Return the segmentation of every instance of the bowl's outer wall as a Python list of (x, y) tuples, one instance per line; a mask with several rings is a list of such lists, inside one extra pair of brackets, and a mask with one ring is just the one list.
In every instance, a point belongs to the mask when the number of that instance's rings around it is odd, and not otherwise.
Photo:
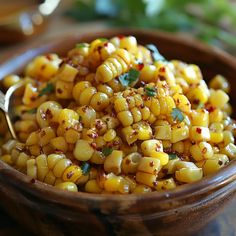
[[(73, 201), (73, 198), (67, 198), (68, 194), (63, 192), (55, 197), (55, 194), (50, 194), (50, 188), (46, 187), (36, 192), (32, 183), (27, 178), (22, 175), (23, 182), (18, 178), (14, 178), (13, 171), (4, 164), (0, 162), (0, 205), (5, 208), (7, 212), (19, 222), (34, 232), (39, 235), (112, 235), (186, 235), (195, 232), (215, 216), (233, 197), (236, 191), (236, 183), (234, 182), (211, 192), (175, 199), (171, 199), (161, 203), (153, 197), (152, 202), (152, 206), (150, 209), (150, 203), (146, 203), (144, 197), (138, 197), (124, 203), (122, 200), (116, 205), (113, 204), (112, 197), (104, 197), (103, 201), (86, 201), (81, 198), (81, 201)], [(234, 59), (217, 50), (213, 50), (194, 41), (176, 37), (169, 34), (146, 31), (135, 30), (131, 31), (116, 30), (113, 31), (94, 33), (89, 36), (85, 35), (75, 35), (67, 37), (63, 40), (59, 40), (53, 41), (49, 44), (33, 48), (29, 51), (20, 54), (9, 61), (4, 62), (0, 67), (0, 77), (5, 73), (13, 73), (22, 71), (23, 66), (37, 54), (52, 52), (56, 52), (62, 55), (74, 46), (77, 42), (90, 41), (99, 37), (110, 37), (123, 34), (136, 36), (139, 42), (143, 44), (151, 43), (156, 44), (161, 53), (168, 59), (179, 59), (191, 63), (199, 64), (206, 78), (210, 78), (214, 75), (220, 73), (227, 77), (232, 85), (231, 94), (232, 103), (236, 105), (236, 86), (234, 86), (234, 78), (236, 74), (236, 64)]]

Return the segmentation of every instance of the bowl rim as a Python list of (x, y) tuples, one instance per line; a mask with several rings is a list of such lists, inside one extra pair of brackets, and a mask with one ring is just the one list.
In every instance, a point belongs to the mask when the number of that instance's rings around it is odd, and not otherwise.
[[(81, 192), (75, 192), (64, 191), (36, 180), (32, 185), (32, 178), (15, 169), (2, 161), (0, 161), (0, 174), (10, 177), (13, 184), (20, 183), (25, 184), (30, 188), (26, 190), (34, 194), (42, 194), (41, 197), (47, 199), (46, 194), (54, 195), (55, 199), (64, 199), (75, 202), (81, 200), (95, 202), (110, 201), (116, 203), (122, 201), (126, 202), (131, 201), (141, 200), (143, 199), (151, 202), (153, 199), (161, 201), (177, 199), (199, 195), (207, 192), (214, 191), (227, 185), (236, 180), (236, 159), (231, 161), (228, 165), (215, 174), (206, 177), (194, 183), (181, 185), (172, 190), (150, 192), (146, 194), (127, 194), (123, 195), (119, 194), (97, 194)], [(76, 33), (70, 34), (59, 39), (55, 44), (59, 44), (69, 38), (79, 39), (96, 37), (98, 35), (129, 35), (145, 34), (146, 36), (159, 37), (164, 38), (170, 41), (174, 41), (190, 47), (193, 47), (201, 51), (207, 52), (215, 57), (223, 59), (227, 65), (233, 68), (236, 68), (236, 58), (235, 58), (222, 50), (205, 44), (193, 38), (187, 38), (180, 35), (161, 31), (146, 29), (132, 29), (134, 28), (126, 29), (119, 28), (115, 29), (111, 29), (89, 33), (81, 35), (81, 33)], [(26, 55), (26, 59), (36, 55), (45, 50), (55, 43), (50, 42), (50, 38), (37, 43), (32, 43), (21, 49), (17, 55), (9, 54), (3, 59), (0, 62), (0, 78), (6, 76), (3, 74), (9, 69), (10, 62), (15, 61), (20, 65), (25, 65), (27, 61), (22, 62), (22, 55)], [(8, 68), (5, 72), (4, 70), (5, 67)], [(22, 188), (21, 184), (18, 188)], [(2, 69), (4, 72), (1, 74)]]

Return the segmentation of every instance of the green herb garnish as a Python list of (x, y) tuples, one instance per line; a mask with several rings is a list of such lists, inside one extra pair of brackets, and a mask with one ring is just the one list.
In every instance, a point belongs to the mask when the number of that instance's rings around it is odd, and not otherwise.
[(37, 108), (33, 108), (31, 109), (26, 111), (26, 113), (31, 114), (35, 114), (37, 112)]
[(87, 46), (87, 44), (85, 43), (78, 43), (78, 45), (77, 43), (75, 47), (78, 48), (83, 48)]
[(173, 108), (171, 114), (173, 119), (176, 120), (180, 121), (181, 123), (185, 118), (185, 117), (181, 110), (177, 108)]
[(169, 160), (172, 160), (178, 158), (177, 154), (173, 153), (169, 153), (168, 156), (169, 154)]
[(149, 45), (146, 45), (146, 48), (150, 50), (152, 57), (154, 61), (165, 61), (165, 59), (159, 52), (155, 45), (151, 44), (147, 44)]
[(118, 77), (119, 80), (122, 85), (122, 86), (126, 87), (133, 83), (134, 82), (138, 80), (140, 73), (139, 71), (135, 69), (132, 69), (128, 72), (123, 74)]
[(99, 38), (99, 40), (103, 42), (108, 41), (108, 39), (106, 38)]
[(105, 155), (103, 156), (108, 156), (112, 153), (113, 149), (108, 147), (104, 147), (102, 150), (102, 153)]
[(157, 92), (156, 93), (156, 88), (150, 87), (145, 87), (145, 92), (148, 97), (152, 97), (156, 96)]
[(83, 162), (81, 166), (82, 171), (83, 175), (88, 175), (91, 168), (90, 164), (86, 162)]
[(46, 87), (45, 87), (40, 91), (38, 96), (41, 97), (41, 96), (49, 94), (54, 91), (54, 85), (51, 83), (47, 83)]

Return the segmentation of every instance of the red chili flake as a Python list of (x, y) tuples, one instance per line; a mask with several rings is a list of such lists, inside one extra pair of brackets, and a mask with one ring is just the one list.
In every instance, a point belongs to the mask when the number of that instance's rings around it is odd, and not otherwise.
[(201, 128), (197, 127), (196, 130), (197, 133), (201, 134), (202, 130)]
[(152, 161), (150, 161), (149, 165), (151, 166), (149, 167), (153, 167), (154, 166), (154, 162)]
[(73, 172), (71, 171), (67, 173), (67, 179), (69, 179), (73, 176)]
[(33, 96), (29, 98), (31, 99), (30, 100), (33, 102), (37, 100), (37, 97)]
[(36, 181), (33, 177), (30, 181), (33, 185)]
[(57, 93), (61, 94), (63, 92), (62, 89), (58, 88), (57, 91)]
[(138, 71), (139, 70), (142, 70), (144, 66), (144, 64), (143, 63), (139, 63), (137, 66)]
[(211, 106), (207, 108), (208, 113), (209, 112), (213, 112), (215, 109), (215, 107)]
[(203, 154), (207, 152), (207, 148), (205, 146), (202, 151)]
[(116, 36), (120, 39), (122, 39), (126, 37), (123, 35), (120, 35)]
[(50, 109), (47, 109), (45, 113), (45, 114), (48, 119), (52, 119), (53, 117), (52, 113)]
[(105, 42), (104, 45), (104, 47), (107, 47), (108, 46), (108, 42)]
[(125, 164), (129, 165), (131, 162), (131, 160), (130, 159), (126, 159), (125, 162)]
[(166, 72), (166, 68), (165, 67), (161, 67), (159, 70), (159, 72), (165, 73)]
[(193, 104), (198, 105), (200, 103), (199, 99), (194, 99), (192, 102)]
[(49, 54), (45, 55), (45, 56), (48, 60), (52, 60), (52, 56)]
[(93, 148), (96, 149), (97, 145), (97, 144), (93, 142), (89, 145)]
[(102, 46), (99, 46), (98, 48), (99, 54), (101, 52), (102, 48)]
[(102, 104), (101, 103), (99, 100), (97, 103), (98, 106)]

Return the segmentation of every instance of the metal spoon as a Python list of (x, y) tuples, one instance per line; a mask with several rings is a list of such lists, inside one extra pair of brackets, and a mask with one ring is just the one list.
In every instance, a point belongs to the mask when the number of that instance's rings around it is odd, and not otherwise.
[(8, 127), (11, 134), (14, 139), (18, 139), (17, 138), (14, 128), (13, 124), (9, 115), (10, 107), (10, 101), (11, 97), (14, 93), (16, 90), (25, 85), (25, 81), (21, 81), (16, 84), (10, 87), (7, 91), (5, 95), (0, 91), (0, 109), (4, 112)]

